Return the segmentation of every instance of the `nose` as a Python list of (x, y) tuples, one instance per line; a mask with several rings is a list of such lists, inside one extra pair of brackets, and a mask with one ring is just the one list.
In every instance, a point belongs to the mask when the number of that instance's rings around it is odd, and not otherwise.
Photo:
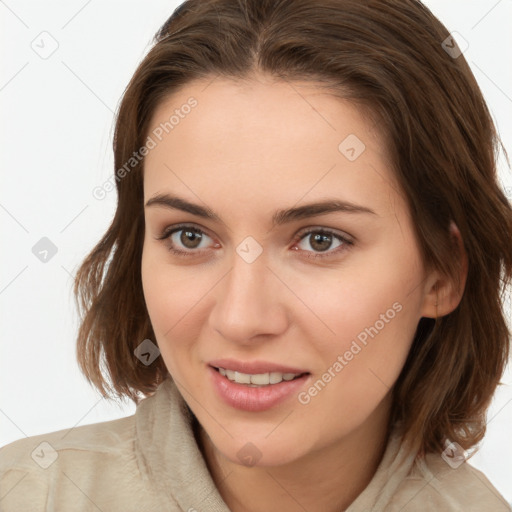
[(216, 288), (215, 302), (210, 312), (209, 320), (210, 326), (226, 340), (239, 344), (249, 344), (254, 343), (256, 337), (268, 338), (285, 332), (288, 325), (288, 317), (285, 304), (287, 288), (276, 275), (275, 271), (269, 268), (267, 260), (261, 256), (250, 264), (235, 252), (232, 268)]

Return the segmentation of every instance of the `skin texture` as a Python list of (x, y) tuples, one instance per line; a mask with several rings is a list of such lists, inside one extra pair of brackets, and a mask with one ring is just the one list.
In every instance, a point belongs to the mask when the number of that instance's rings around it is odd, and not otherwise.
[[(145, 299), (162, 357), (177, 386), (202, 426), (199, 439), (207, 465), (226, 503), (234, 511), (343, 510), (357, 497), (373, 476), (385, 448), (392, 387), (404, 363), (420, 318), (442, 316), (456, 308), (461, 295), (435, 271), (427, 273), (422, 265), (407, 205), (394, 180), (382, 137), (358, 108), (309, 83), (275, 81), (261, 74), (248, 82), (237, 82), (221, 78), (192, 82), (160, 104), (153, 117), (150, 131), (161, 125), (192, 96), (199, 102), (148, 154), (145, 161), (144, 202), (157, 194), (170, 193), (215, 211), (222, 222), (155, 205), (145, 208), (146, 230), (142, 260), (142, 275)], [(263, 412), (242, 412), (223, 403), (212, 388), (207, 369), (208, 361), (223, 357), (246, 361), (270, 361), (304, 369), (312, 374), (303, 389), (308, 390), (349, 348), (360, 332), (374, 324), (397, 302), (402, 308), (307, 405), (299, 402), (295, 394), (279, 406)], [(320, 215), (273, 227), (270, 220), (274, 211), (328, 199), (346, 200), (372, 209), (376, 214), (337, 212)], [(191, 224), (205, 233), (197, 249), (184, 245), (181, 231), (166, 240), (157, 240), (164, 230), (179, 223)], [(323, 252), (310, 235), (300, 235), (307, 228), (328, 228), (354, 241), (347, 246), (334, 237)], [(352, 133), (366, 146), (360, 156), (351, 162), (337, 147)], [(250, 235), (264, 251), (249, 264), (235, 250)], [(256, 446), (261, 456), (253, 467), (243, 466), (236, 453), (249, 442)], [(174, 247), (195, 254), (183, 257), (169, 252)]]

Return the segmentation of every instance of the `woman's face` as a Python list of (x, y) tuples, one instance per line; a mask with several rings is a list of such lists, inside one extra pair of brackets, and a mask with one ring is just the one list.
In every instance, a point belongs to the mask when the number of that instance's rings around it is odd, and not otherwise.
[(177, 386), (218, 451), (233, 462), (266, 465), (284, 464), (321, 449), (329, 449), (348, 437), (385, 417), (390, 406), (390, 391), (406, 359), (419, 319), (432, 311), (429, 292), (433, 282), (423, 269), (406, 203), (394, 180), (384, 144), (373, 124), (357, 108), (311, 85), (264, 79), (241, 83), (218, 78), (210, 82), (192, 82), (161, 104), (152, 118), (144, 173), (145, 235), (142, 263), (142, 277), (146, 303), (161, 355)]

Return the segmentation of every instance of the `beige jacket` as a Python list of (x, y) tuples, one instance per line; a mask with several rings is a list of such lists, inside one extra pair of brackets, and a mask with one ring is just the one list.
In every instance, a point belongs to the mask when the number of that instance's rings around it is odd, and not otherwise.
[[(174, 383), (168, 378), (154, 395), (141, 401), (134, 415), (124, 418), (18, 440), (0, 449), (0, 511), (5, 512), (79, 511), (122, 512), (164, 511), (175, 512), (229, 512), (228, 508), (215, 487), (196, 442), (192, 428), (192, 416)], [(406, 455), (397, 437), (391, 437), (380, 466), (368, 486), (345, 512), (407, 512), (418, 511), (437, 512), (454, 511), (503, 512), (512, 510), (485, 476), (465, 462), (454, 470), (438, 455), (430, 454), (422, 461)]]

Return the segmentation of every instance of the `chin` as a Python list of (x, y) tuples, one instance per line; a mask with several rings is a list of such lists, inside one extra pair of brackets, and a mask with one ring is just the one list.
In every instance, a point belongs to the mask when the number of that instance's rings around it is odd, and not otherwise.
[(248, 442), (241, 446), (237, 451), (230, 447), (228, 452), (221, 452), (225, 458), (238, 465), (248, 467), (276, 467), (295, 462), (301, 456), (287, 449), (293, 447), (278, 447), (268, 442), (265, 446), (258, 445)]
[(234, 464), (249, 467), (272, 467), (279, 466), (291, 463), (305, 455), (306, 447), (302, 445), (298, 440), (288, 434), (284, 439), (278, 436), (271, 440), (272, 434), (268, 436), (269, 429), (266, 429), (264, 433), (253, 436), (248, 435), (247, 432), (239, 436), (222, 435), (222, 439), (216, 439), (216, 436), (210, 438), (217, 452)]

